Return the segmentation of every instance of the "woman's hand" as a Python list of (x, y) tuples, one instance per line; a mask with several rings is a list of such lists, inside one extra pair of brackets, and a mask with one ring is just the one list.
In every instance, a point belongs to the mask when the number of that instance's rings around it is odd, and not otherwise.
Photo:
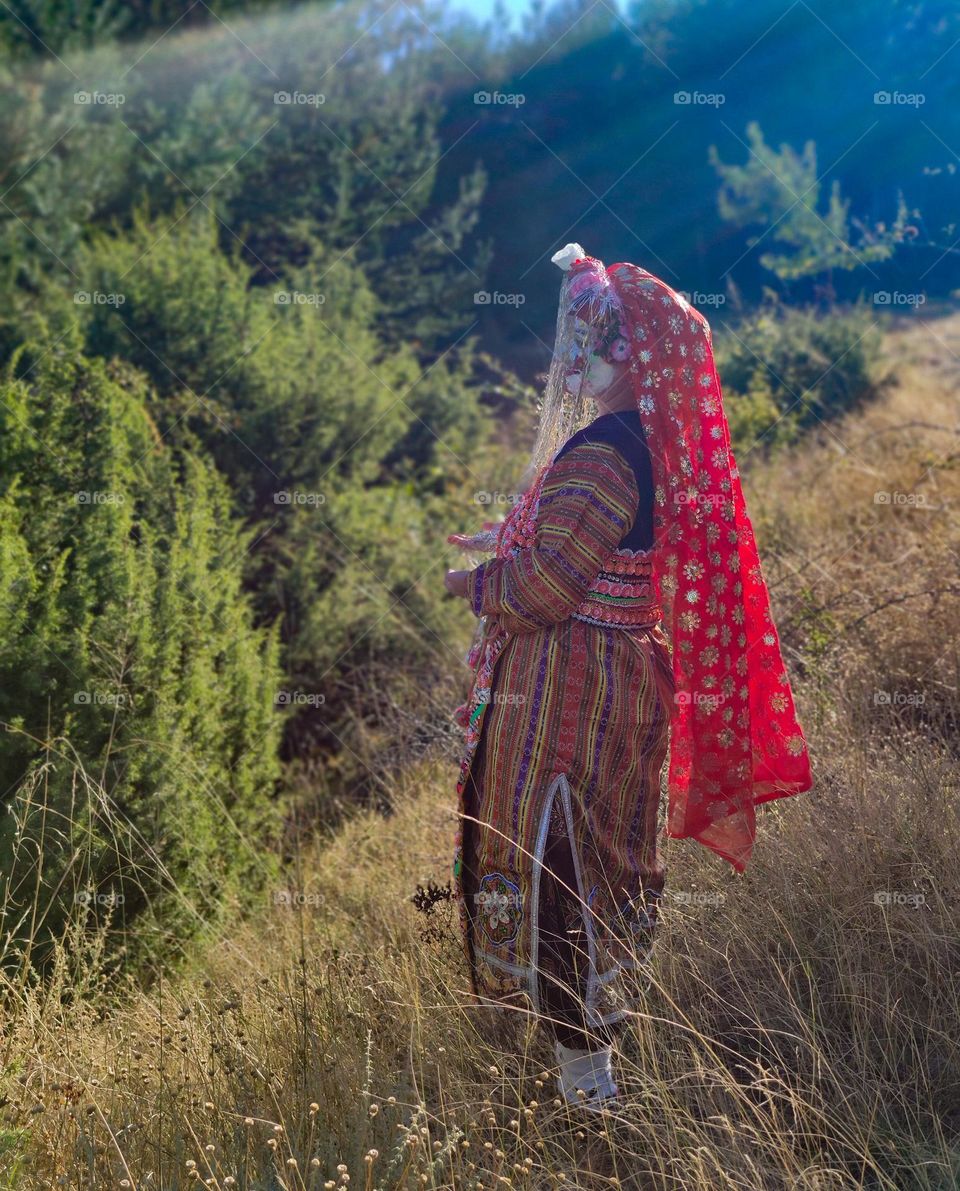
[(467, 578), (470, 572), (465, 570), (451, 570), (446, 572), (444, 579), (444, 583), (446, 590), (455, 596), (466, 598), (467, 594)]
[(467, 533), (455, 533), (447, 536), (447, 543), (467, 551), (494, 552), (500, 523), (487, 521), (483, 523), (479, 531), (471, 534)]

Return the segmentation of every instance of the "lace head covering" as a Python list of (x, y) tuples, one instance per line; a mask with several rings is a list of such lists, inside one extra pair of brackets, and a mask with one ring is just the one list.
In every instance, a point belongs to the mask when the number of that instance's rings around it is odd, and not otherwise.
[[(558, 309), (553, 354), (539, 411), (538, 429), (527, 473), (529, 478), (541, 470), (572, 435), (596, 417), (597, 410), (583, 381), (589, 358), (593, 353), (611, 360), (626, 360), (629, 355), (629, 342), (623, 318), (623, 308), (601, 262), (588, 258), (578, 244), (570, 244), (551, 258), (564, 270)], [(567, 379), (572, 372), (575, 376), (571, 385)]]

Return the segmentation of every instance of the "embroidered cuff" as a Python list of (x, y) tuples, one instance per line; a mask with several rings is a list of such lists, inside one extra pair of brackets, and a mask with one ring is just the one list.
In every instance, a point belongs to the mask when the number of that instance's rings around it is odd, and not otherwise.
[(467, 575), (467, 597), (473, 612), (475, 616), (480, 617), (483, 594), (483, 575), (485, 564), (482, 563)]

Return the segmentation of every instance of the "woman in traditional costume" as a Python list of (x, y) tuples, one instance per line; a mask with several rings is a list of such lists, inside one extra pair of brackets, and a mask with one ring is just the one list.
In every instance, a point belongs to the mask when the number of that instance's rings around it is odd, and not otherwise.
[(809, 764), (730, 443), (707, 320), (665, 282), (630, 262), (608, 267), (571, 243), (551, 259), (564, 271), (553, 356), (525, 489), (501, 525), (449, 541), (494, 556), (471, 571), (448, 571), (447, 589), (466, 598), (481, 621), (468, 660), (474, 672), (469, 700), (456, 713), (467, 739), (457, 786), (459, 809), (453, 872), (472, 993), (479, 1002), (531, 1007), (553, 1032), (563, 1096), (600, 1111), (618, 1096), (611, 1069), (612, 1046), (621, 1023), (641, 1004), (666, 872), (657, 839), (662, 767), (669, 749), (667, 836), (697, 840), (743, 872), (755, 841), (755, 806), (811, 788)]

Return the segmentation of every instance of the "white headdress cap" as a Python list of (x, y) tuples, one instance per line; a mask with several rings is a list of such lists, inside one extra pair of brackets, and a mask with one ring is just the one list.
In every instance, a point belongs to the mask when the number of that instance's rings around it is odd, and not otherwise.
[(569, 270), (574, 260), (584, 258), (587, 254), (580, 244), (574, 242), (568, 244), (562, 249), (557, 252), (551, 257), (551, 261), (565, 272)]

